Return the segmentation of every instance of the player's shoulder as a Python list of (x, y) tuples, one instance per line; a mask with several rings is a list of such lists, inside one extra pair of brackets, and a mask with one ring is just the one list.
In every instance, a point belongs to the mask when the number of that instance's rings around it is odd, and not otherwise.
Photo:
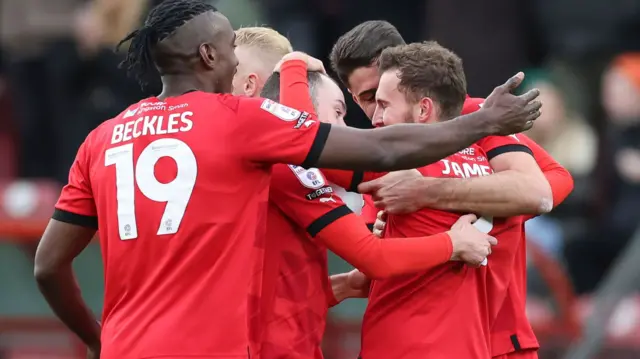
[(120, 124), (134, 120), (143, 113), (159, 107), (164, 106), (163, 102), (154, 97), (150, 97), (141, 100), (128, 106), (119, 113), (113, 117), (104, 121), (89, 133), (85, 140), (84, 144), (85, 150), (89, 151), (93, 148), (97, 147), (101, 148), (103, 144), (109, 143), (115, 127)]
[(467, 96), (464, 102), (461, 114), (464, 115), (472, 113), (481, 109), (484, 102), (485, 102), (485, 98), (475, 98)]
[(308, 126), (315, 121), (307, 121), (310, 115), (309, 113), (298, 110), (269, 99), (261, 98), (254, 98), (240, 97), (239, 104), (244, 113), (260, 113), (269, 116), (274, 116), (281, 120), (288, 122), (296, 121), (297, 123), (295, 128), (298, 128), (304, 124)]

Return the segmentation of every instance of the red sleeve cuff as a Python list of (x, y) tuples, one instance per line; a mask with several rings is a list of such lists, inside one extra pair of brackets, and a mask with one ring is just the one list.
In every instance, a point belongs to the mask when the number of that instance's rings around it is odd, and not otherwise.
[(437, 259), (437, 262), (445, 263), (449, 261), (453, 253), (453, 247), (450, 235), (446, 232), (433, 235), (434, 236), (426, 237), (431, 241), (437, 243), (437, 245), (434, 244), (434, 259)]

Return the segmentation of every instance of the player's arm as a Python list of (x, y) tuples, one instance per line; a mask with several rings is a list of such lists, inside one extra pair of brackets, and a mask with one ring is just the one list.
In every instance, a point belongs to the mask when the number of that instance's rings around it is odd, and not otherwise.
[[(574, 188), (574, 183), (573, 178), (569, 171), (559, 164), (550, 154), (534, 141), (524, 135), (518, 136), (531, 149), (538, 165), (542, 171), (551, 188), (554, 208), (561, 204), (567, 198)], [(532, 218), (534, 216), (527, 216), (526, 219)]]
[(362, 219), (355, 214), (351, 213), (324, 226), (314, 237), (325, 245), (329, 249), (372, 279), (380, 279), (402, 274), (423, 271), (447, 262), (453, 258), (453, 248), (449, 234), (445, 233), (416, 238), (390, 238), (380, 239), (371, 233)]
[(260, 162), (290, 163), (313, 167), (383, 171), (416, 168), (434, 162), (455, 152), (488, 135), (500, 133), (518, 132), (529, 127), (539, 115), (540, 103), (532, 100), (538, 95), (537, 89), (519, 97), (509, 94), (522, 80), (521, 73), (493, 91), (482, 110), (453, 120), (427, 126), (406, 124), (371, 130), (365, 130), (319, 123), (307, 112), (298, 112), (267, 100), (241, 99), (238, 112), (240, 125), (238, 136), (247, 145), (244, 151), (248, 159)]
[(282, 62), (280, 70), (280, 101), (283, 105), (295, 108), (307, 112), (316, 118), (317, 116), (310, 93), (307, 74), (308, 70), (307, 63), (301, 60), (291, 60)]
[(96, 209), (88, 178), (86, 149), (84, 144), (80, 147), (77, 157), (70, 170), (69, 182), (63, 189), (53, 215), (44, 233), (36, 251), (34, 273), (39, 289), (54, 312), (66, 326), (70, 329), (92, 350), (99, 353), (100, 347), (100, 327), (89, 308), (83, 300), (73, 273), (72, 264), (74, 259), (90, 242), (96, 232), (97, 226)]
[(341, 273), (329, 276), (329, 280), (333, 291), (327, 293), (328, 298), (327, 299), (328, 307), (330, 308), (349, 298), (368, 298), (371, 280), (358, 270), (355, 269), (347, 273)]
[(342, 201), (334, 195), (331, 188), (324, 182), (322, 174), (316, 169), (305, 170), (294, 166), (278, 166), (273, 170), (270, 198), (293, 222), (306, 229), (310, 236), (323, 243), (326, 247), (371, 278), (385, 278), (396, 275), (426, 270), (458, 257), (458, 247), (452, 241), (453, 232), (449, 232), (418, 238), (386, 238), (382, 240), (371, 233), (362, 219), (350, 211)]
[(438, 179), (433, 188), (427, 191), (429, 195), (435, 195), (435, 198), (428, 198), (423, 194), (425, 200), (431, 202), (430, 207), (444, 210), (461, 211), (466, 210), (491, 216), (504, 217), (519, 215), (536, 215), (549, 212), (553, 206), (553, 198), (551, 188), (534, 158), (532, 150), (515, 135), (502, 137), (494, 136), (483, 139), (478, 143), (484, 150), (494, 171), (494, 175), (462, 179)]
[[(316, 116), (308, 82), (307, 70), (308, 70), (306, 62), (301, 60), (290, 60), (288, 61), (283, 61), (280, 67), (280, 101), (283, 105), (308, 112), (312, 116)], [(385, 174), (385, 172), (375, 172), (353, 171), (330, 169), (323, 169), (323, 173), (329, 181), (345, 189), (350, 192), (357, 192), (357, 188), (360, 183), (372, 180)]]
[[(552, 194), (549, 184), (537, 164), (530, 149), (512, 136), (500, 137), (493, 136), (479, 142), (487, 154), (490, 163), (495, 173), (489, 176), (460, 179), (456, 178), (414, 178), (409, 180), (403, 193), (412, 210), (423, 208), (434, 208), (449, 211), (465, 211), (489, 216), (504, 217), (517, 215), (546, 213), (552, 209)], [(378, 196), (391, 196), (403, 188), (396, 183), (395, 188), (385, 191), (379, 190), (375, 188), (394, 185), (380, 180), (361, 186), (361, 191), (377, 191)], [(385, 204), (385, 199), (379, 199), (381, 208), (398, 206), (396, 204)], [(398, 208), (391, 208), (389, 212), (396, 212)]]

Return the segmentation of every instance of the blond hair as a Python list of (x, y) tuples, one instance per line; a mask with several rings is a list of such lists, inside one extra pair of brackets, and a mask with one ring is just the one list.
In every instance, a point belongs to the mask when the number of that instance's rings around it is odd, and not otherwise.
[(236, 46), (248, 46), (257, 48), (261, 51), (267, 52), (272, 55), (281, 58), (285, 55), (293, 51), (290, 41), (284, 36), (275, 30), (267, 27), (247, 27), (236, 30)]

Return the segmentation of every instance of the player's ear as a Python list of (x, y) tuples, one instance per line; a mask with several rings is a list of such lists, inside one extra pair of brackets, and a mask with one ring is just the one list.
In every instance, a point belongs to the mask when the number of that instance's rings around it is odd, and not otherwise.
[(435, 122), (435, 117), (434, 104), (431, 98), (427, 97), (423, 97), (418, 101), (416, 111), (417, 109), (417, 123), (424, 123)]
[(257, 96), (259, 94), (258, 75), (254, 73), (250, 73), (247, 77), (244, 83), (244, 86), (243, 91), (246, 96), (251, 97)]
[(204, 43), (199, 46), (199, 55), (202, 61), (207, 68), (212, 69), (215, 67), (215, 63), (217, 54), (216, 53), (214, 47), (209, 44), (205, 43)]

